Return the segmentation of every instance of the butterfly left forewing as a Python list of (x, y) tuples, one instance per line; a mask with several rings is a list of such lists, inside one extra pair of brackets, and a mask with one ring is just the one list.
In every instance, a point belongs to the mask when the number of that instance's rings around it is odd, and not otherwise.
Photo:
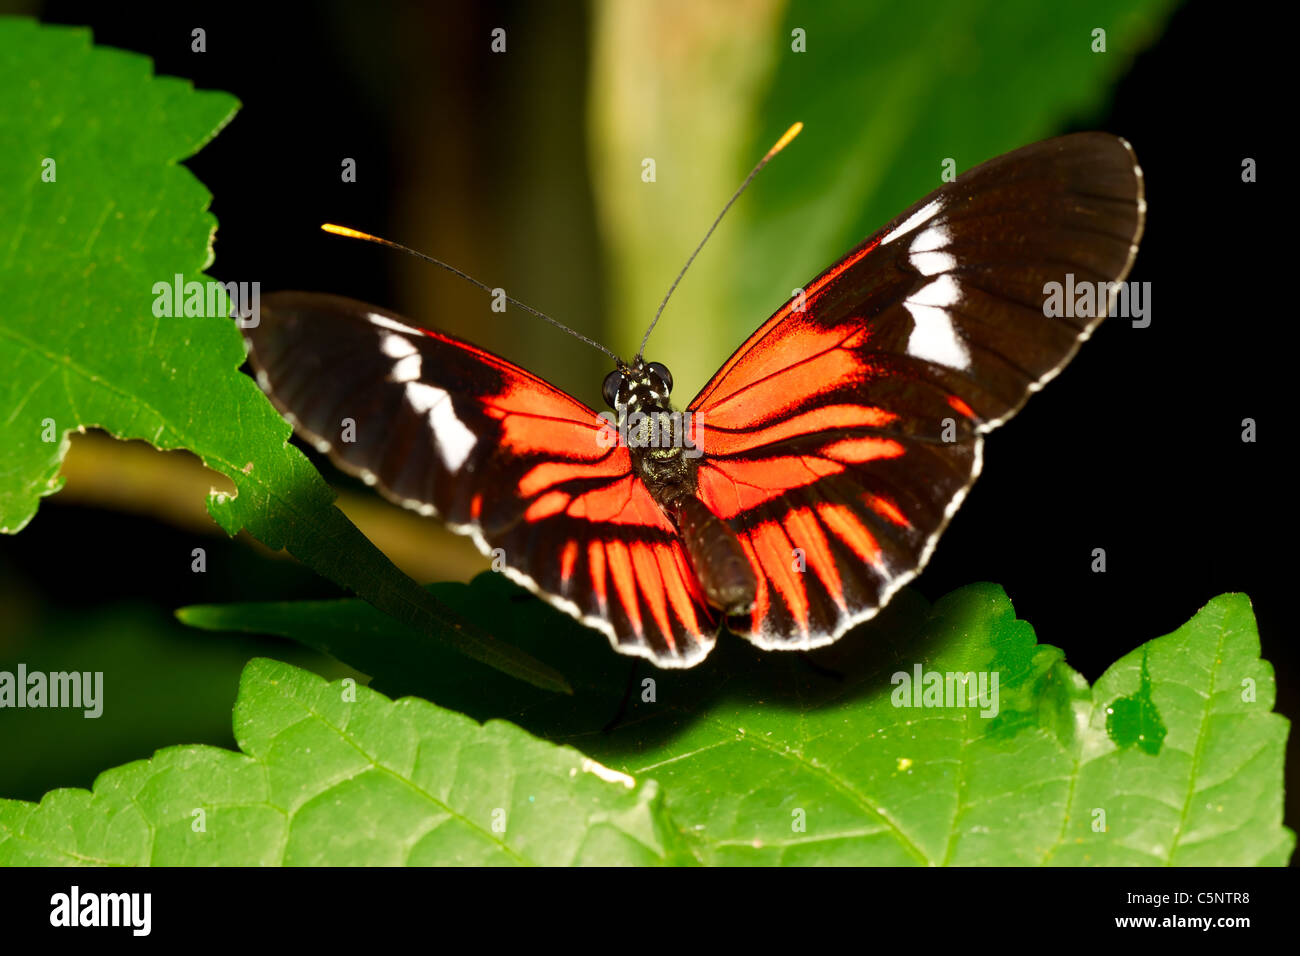
[(414, 326), (394, 313), (341, 297), (287, 291), (263, 297), (260, 324), (244, 331), (258, 382), (303, 437), (391, 499), (422, 514), (440, 517), (452, 530), (468, 535), (510, 577), (608, 637), (621, 652), (647, 657), (664, 666), (688, 666), (703, 658), (715, 641), (718, 619), (702, 598), (675, 529), (633, 473), (630, 457), (591, 408), (510, 362), (453, 337)]

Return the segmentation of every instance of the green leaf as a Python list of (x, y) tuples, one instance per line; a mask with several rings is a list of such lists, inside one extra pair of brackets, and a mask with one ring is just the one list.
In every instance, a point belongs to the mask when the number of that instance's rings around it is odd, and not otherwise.
[[(88, 786), (105, 767), (123, 763), (179, 741), (231, 747), (230, 701), (234, 698), (242, 669), (252, 657), (270, 655), (330, 678), (361, 675), (307, 649), (275, 639), (227, 638), (217, 641), (179, 624), (165, 609), (146, 603), (124, 602), (90, 608), (24, 601), (10, 592), (0, 596), (5, 608), (4, 638), (0, 641), (0, 672), (81, 673), (84, 687), (99, 688), (93, 702), (82, 699), (82, 708), (5, 708), (0, 713), (0, 796), (31, 800), (58, 786)], [(103, 676), (97, 685), (83, 677), (87, 674)]]
[[(927, 608), (905, 589), (877, 620), (810, 657), (756, 652), (738, 639), (724, 639), (706, 662), (689, 672), (668, 672), (614, 658), (601, 637), (524, 595), (498, 575), (483, 574), (472, 585), (436, 586), (441, 599), (569, 673), (577, 696), (561, 702), (513, 683), (467, 683), (451, 663), (415, 662), (398, 649), (388, 661), (378, 645), (406, 641), (359, 601), (188, 608), (181, 619), (200, 626), (270, 631), (327, 651), (373, 675), (375, 685), (417, 692), (475, 715), (507, 715), (540, 736), (567, 743), (637, 778), (652, 776), (664, 786), (671, 815), (698, 861), (715, 864), (1285, 864), (1295, 837), (1282, 826), (1282, 770), (1287, 721), (1274, 713), (1272, 668), (1262, 660), (1249, 602), (1243, 595), (1222, 595), (1175, 633), (1149, 642), (1114, 665), (1091, 690), (1055, 647), (1039, 644), (996, 585), (972, 585)], [(913, 675), (921, 672), (998, 674), (997, 707), (899, 707), (897, 674)], [(1116, 733), (1114, 711), (1131, 700), (1133, 721)], [(629, 700), (612, 732), (600, 733), (630, 688)]]
[[(1069, 818), (1051, 858), (1054, 863), (1217, 865), (1286, 864), (1294, 847), (1294, 834), (1282, 827), (1282, 771), (1288, 720), (1274, 712), (1275, 684), (1271, 665), (1260, 659), (1258, 633), (1248, 597), (1239, 593), (1217, 597), (1185, 626), (1130, 653), (1108, 669), (1093, 688), (1090, 719), (1074, 755), (1077, 765)], [(1116, 703), (1145, 698), (1145, 726), (1168, 728), (1155, 756), (1141, 739), (1114, 741), (1108, 730)], [(1091, 831), (1094, 808), (1106, 809), (1110, 832), (1101, 839)]]
[[(666, 30), (654, 5), (608, 4), (595, 9), (591, 125), (598, 210), (610, 255), (612, 314), (624, 317), (615, 350), (633, 351), (657, 303), (719, 209), (747, 171), (794, 121), (803, 121), (804, 133), (758, 177), (690, 269), (652, 342), (650, 357), (668, 362), (683, 397), (702, 385), (738, 344), (800, 287), (912, 203), (941, 185), (944, 159), (952, 159), (958, 172), (998, 154), (1096, 120), (1118, 79), (1178, 5), (1175, 0), (1100, 0), (1084, 3), (998, 2), (864, 3), (859, 0), (748, 3), (744, 17), (705, 4)], [(1106, 53), (1092, 52), (1094, 29), (1106, 30)], [(644, 159), (656, 159), (656, 180), (642, 182)], [(796, 29), (804, 31), (804, 53), (794, 50)]]
[(57, 790), (38, 804), (0, 800), (0, 865), (246, 865), (655, 864), (671, 860), (675, 837), (653, 780), (638, 783), (602, 767), (576, 751), (539, 741), (513, 725), (497, 721), (484, 725), (414, 698), (394, 701), (344, 680), (332, 683), (283, 663), (257, 658), (245, 668), (235, 709), (235, 732), (242, 754), (209, 747), (175, 747), (100, 775), (92, 790)]
[(1160, 720), (1159, 711), (1151, 696), (1151, 684), (1144, 653), (1142, 664), (1140, 685), (1136, 694), (1115, 699), (1107, 709), (1106, 731), (1117, 747), (1137, 746), (1152, 755), (1158, 754), (1168, 730)]
[(148, 58), (91, 44), (89, 32), (0, 18), (0, 182), (0, 219), (8, 227), (0, 248), (0, 409), (0, 444), (7, 450), (0, 472), (0, 531), (16, 533), (33, 517), (40, 497), (60, 489), (59, 469), (72, 431), (96, 426), (121, 439), (140, 438), (162, 449), (188, 449), (236, 484), (236, 496), (212, 495), (208, 510), (228, 534), (244, 528), (273, 549), (287, 549), (306, 564), (432, 639), (523, 680), (554, 690), (568, 690), (563, 677), (456, 617), (391, 564), (333, 505), (333, 493), (303, 454), (287, 443), (290, 430), (249, 378), (236, 371), (245, 359), (240, 334), (226, 315), (225, 297), (211, 314), (170, 318), (154, 316), (155, 284), (198, 279), (211, 262), (215, 219), (206, 211), (211, 195), (179, 161), (193, 154), (230, 120), (239, 104), (226, 93), (195, 91), (187, 81), (153, 76)]

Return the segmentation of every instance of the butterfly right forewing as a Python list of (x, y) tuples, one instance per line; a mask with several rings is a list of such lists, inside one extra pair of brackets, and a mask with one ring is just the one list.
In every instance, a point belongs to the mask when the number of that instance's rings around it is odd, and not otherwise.
[(1049, 285), (1121, 282), (1132, 264), (1146, 215), (1141, 173), (1126, 141), (1093, 132), (1037, 143), (977, 166), (913, 206), (805, 287), (804, 295), (783, 307), (745, 342), (690, 404), (703, 457), (699, 475), (700, 498), (737, 533), (760, 579), (754, 612), (727, 623), (763, 647), (802, 648), (827, 644), (883, 606), (895, 591), (918, 573), (980, 470), (983, 435), (1011, 417), (1032, 393), (1057, 374), (1105, 315), (1045, 316)]

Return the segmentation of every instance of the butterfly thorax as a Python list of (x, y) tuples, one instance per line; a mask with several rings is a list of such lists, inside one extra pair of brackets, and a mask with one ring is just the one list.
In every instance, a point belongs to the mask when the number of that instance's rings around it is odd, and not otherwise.
[(709, 604), (729, 615), (747, 614), (755, 602), (756, 578), (734, 531), (697, 496), (698, 463), (703, 453), (696, 442), (691, 412), (675, 410), (669, 399), (672, 383), (671, 374), (660, 363), (638, 364), (617, 368), (606, 380), (604, 394), (617, 413), (619, 434), (628, 447), (634, 469), (661, 509), (675, 523), (696, 575)]
[(655, 498), (663, 505), (670, 504), (683, 496), (694, 496), (696, 489), (696, 460), (698, 456), (690, 442), (688, 413), (681, 413), (669, 407), (655, 407), (628, 415), (626, 430), (629, 449), (635, 469)]
[(628, 447), (635, 470), (655, 499), (670, 515), (680, 498), (695, 496), (697, 463), (700, 453), (693, 440), (690, 413), (676, 410), (670, 402), (671, 377), (666, 368), (658, 363), (639, 363), (621, 368), (612, 373), (606, 384), (606, 396), (616, 413), (620, 439)]

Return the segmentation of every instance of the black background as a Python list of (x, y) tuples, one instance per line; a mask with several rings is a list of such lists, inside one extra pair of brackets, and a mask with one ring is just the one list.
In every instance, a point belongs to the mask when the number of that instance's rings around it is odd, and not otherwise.
[[(1105, 117), (1081, 117), (1072, 128), (1101, 128), (1130, 138), (1147, 173), (1148, 227), (1131, 279), (1153, 284), (1152, 326), (1138, 331), (1120, 319), (1105, 323), (1068, 370), (987, 444), (984, 473), (916, 585), (930, 600), (975, 579), (1000, 582), (1042, 640), (1060, 646), (1089, 681), (1139, 643), (1177, 628), (1217, 593), (1243, 590), (1254, 602), (1265, 656), (1277, 669), (1279, 712), (1296, 715), (1299, 661), (1287, 621), (1292, 535), (1290, 448), (1292, 368), (1289, 237), (1271, 228), (1285, 206), (1287, 170), (1273, 143), (1272, 127), (1291, 118), (1291, 88), (1275, 84), (1282, 63), (1269, 51), (1263, 8), (1192, 1), (1175, 14), (1168, 29), (1120, 81)], [(406, 201), (396, 190), (409, 171), (392, 105), (414, 94), (428, 96), (427, 121), (462, 154), (485, 157), (472, 169), (449, 161), (440, 178), (445, 193), (482, 197), (484, 217), (500, 217), (510, 184), (491, 190), (493, 152), (513, 147), (511, 116), (557, 97), (571, 102), (572, 180), (563, 185), (572, 217), (592, 217), (581, 132), (586, 10), (577, 4), (464, 4), (443, 15), (430, 9), (418, 49), (410, 38), (410, 17), (370, 3), (363, 18), (295, 7), (188, 4), (136, 13), (117, 4), (51, 2), (35, 10), (44, 21), (91, 26), (96, 41), (153, 57), (158, 73), (189, 77), (201, 88), (231, 90), (244, 104), (233, 125), (187, 164), (210, 189), (219, 226), (215, 276), (261, 279), (264, 289), (295, 287), (342, 293), (401, 308), (401, 258), (320, 235), (321, 220), (365, 224), (382, 233)], [(134, 517), (56, 505), (52, 498), (26, 533), (0, 541), (0, 566), (18, 567), (33, 587), (85, 607), (129, 594), (167, 604), (335, 593), (301, 568), (262, 581), (189, 574), (168, 556), (181, 532)], [(513, 329), (497, 329), (477, 338), (598, 404), (601, 369), (578, 343), (562, 343), (550, 355), (584, 352), (570, 360), (532, 361)], [(545, 14), (546, 28), (566, 37), (574, 55), (541, 75), (527, 56), (491, 59), (481, 38), (498, 22), (525, 30)], [(545, 269), (547, 246), (518, 250), (452, 236), (436, 252), (492, 282), (495, 256)], [(572, 302), (560, 315), (588, 334), (601, 337), (601, 271), (594, 260), (589, 275), (573, 277)], [(58, 554), (74, 542), (99, 568), (76, 592), (66, 593)], [(356, 156), (368, 173), (356, 187), (339, 183), (337, 156)], [(208, 53), (190, 53), (189, 32), (196, 23), (207, 29)], [(1259, 183), (1241, 183), (1242, 158), (1258, 161)], [(1258, 442), (1241, 442), (1243, 418), (1258, 422)], [(1095, 547), (1106, 548), (1107, 573), (1089, 570)], [(1294, 736), (1289, 745), (1289, 778), (1298, 764)], [(664, 360), (689, 343), (662, 343)]]

